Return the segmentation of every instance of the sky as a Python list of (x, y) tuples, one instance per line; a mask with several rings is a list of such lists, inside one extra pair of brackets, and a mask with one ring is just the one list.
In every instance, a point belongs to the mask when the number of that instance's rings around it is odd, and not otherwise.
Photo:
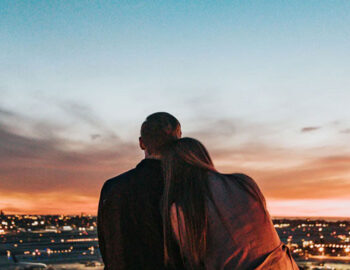
[(265, 194), (271, 216), (321, 216), (350, 217), (350, 1), (342, 1), (72, 1), (4, 1), (0, 2), (0, 208), (6, 213), (61, 214), (96, 213), (100, 190), (106, 180), (134, 167), (144, 156), (138, 145), (139, 128), (147, 115), (157, 111), (168, 111), (181, 121), (183, 135), (197, 138), (207, 147), (218, 170), (226, 173), (241, 172), (252, 176)]

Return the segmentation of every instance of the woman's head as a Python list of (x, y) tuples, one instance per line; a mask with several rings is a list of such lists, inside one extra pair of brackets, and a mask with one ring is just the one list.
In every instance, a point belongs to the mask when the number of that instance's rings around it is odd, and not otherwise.
[(172, 236), (171, 217), (170, 211), (173, 206), (183, 214), (184, 228), (180, 235), (185, 237), (187, 243), (180, 243), (184, 239), (179, 238), (181, 254), (184, 255), (184, 246), (186, 246), (187, 258), (193, 269), (200, 269), (200, 264), (206, 251), (207, 214), (206, 199), (210, 194), (208, 183), (208, 171), (216, 171), (207, 150), (199, 141), (192, 138), (182, 138), (168, 145), (162, 154), (162, 160), (164, 173), (165, 185), (163, 200), (164, 232), (164, 251), (166, 263), (171, 262), (174, 254), (170, 244)]
[(173, 142), (166, 147), (163, 152), (162, 155), (163, 164), (167, 167), (184, 166), (192, 166), (204, 169), (211, 170), (215, 170), (213, 163), (208, 152), (202, 143), (195, 139), (187, 137), (180, 139)]

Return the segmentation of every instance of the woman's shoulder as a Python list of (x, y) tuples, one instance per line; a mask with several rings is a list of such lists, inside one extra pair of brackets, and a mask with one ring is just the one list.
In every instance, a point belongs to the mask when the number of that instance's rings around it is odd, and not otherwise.
[(251, 177), (243, 173), (234, 173), (230, 174), (226, 174), (224, 175), (230, 179), (234, 179), (232, 180), (243, 182), (255, 188), (258, 188), (258, 186), (255, 180)]
[(228, 174), (221, 174), (224, 176), (231, 178), (237, 178), (242, 180), (253, 181), (254, 181), (251, 177), (243, 173), (232, 173)]
[(240, 182), (245, 183), (254, 187), (258, 187), (258, 186), (254, 179), (251, 177), (243, 173), (236, 173), (226, 174), (215, 172), (211, 172), (210, 175), (211, 178), (221, 178), (229, 180), (236, 182)]
[(236, 188), (247, 190), (247, 188), (250, 190), (254, 190), (258, 189), (258, 187), (256, 183), (252, 178), (245, 174), (241, 173), (223, 174), (224, 173), (214, 172), (209, 172), (209, 183), (210, 181), (212, 185), (218, 186), (217, 185), (221, 186), (223, 185), (227, 187), (229, 186), (232, 187), (238, 187)]
[(266, 202), (264, 197), (258, 185), (255, 180), (251, 177), (243, 173), (239, 173), (223, 174), (219, 173), (218, 176), (222, 178), (227, 179), (227, 182), (237, 186), (241, 189), (247, 192), (252, 195), (259, 200), (266, 206)]

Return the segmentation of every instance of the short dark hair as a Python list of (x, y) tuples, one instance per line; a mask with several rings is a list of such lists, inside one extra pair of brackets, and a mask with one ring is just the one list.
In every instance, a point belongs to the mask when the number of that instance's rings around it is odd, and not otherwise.
[(161, 149), (164, 145), (177, 139), (179, 139), (181, 132), (181, 126), (178, 120), (172, 115), (168, 113), (164, 112), (157, 112), (148, 116), (141, 126), (141, 137), (145, 146), (150, 154), (159, 154), (161, 151)]

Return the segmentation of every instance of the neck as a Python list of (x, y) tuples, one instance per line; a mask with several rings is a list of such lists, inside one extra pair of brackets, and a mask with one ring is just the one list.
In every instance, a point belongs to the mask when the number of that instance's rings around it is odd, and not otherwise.
[(146, 150), (145, 153), (145, 159), (161, 159), (161, 155), (157, 154), (149, 154)]

